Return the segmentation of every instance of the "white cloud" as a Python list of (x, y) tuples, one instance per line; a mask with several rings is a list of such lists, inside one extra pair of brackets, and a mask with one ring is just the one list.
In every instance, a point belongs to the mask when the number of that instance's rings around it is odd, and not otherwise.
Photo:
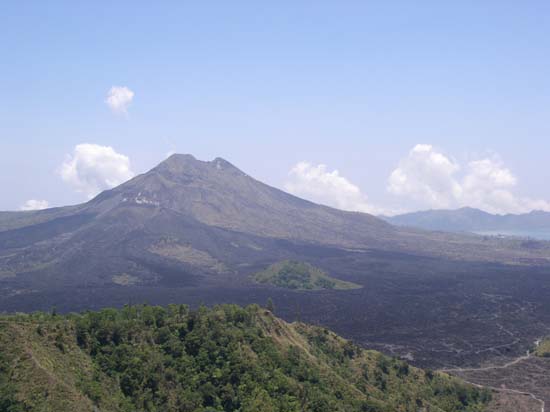
[(120, 113), (125, 114), (127, 113), (127, 109), (134, 97), (134, 92), (127, 87), (121, 86), (113, 86), (108, 92), (105, 102), (110, 108), (114, 113)]
[(390, 174), (388, 185), (389, 192), (396, 195), (405, 196), (421, 201), (427, 202), (430, 206), (440, 208), (450, 207), (453, 199), (460, 196), (461, 187), (454, 178), (455, 173), (460, 169), (459, 165), (441, 153), (434, 150), (432, 146), (423, 144), (418, 144), (410, 151), (407, 157), (401, 160), (398, 167)]
[(47, 209), (49, 206), (49, 202), (45, 200), (41, 200), (31, 199), (25, 202), (19, 209), (19, 210), (23, 211), (27, 211), (38, 210)]
[(285, 190), (293, 194), (307, 199), (314, 202), (349, 211), (359, 211), (369, 213), (380, 213), (383, 212), (369, 203), (367, 198), (358, 187), (339, 174), (338, 170), (328, 171), (326, 165), (322, 164), (316, 165), (306, 162), (299, 162), (289, 172), (288, 179), (284, 185)]
[(62, 179), (73, 187), (78, 192), (83, 193), (89, 198), (93, 197), (103, 190), (111, 188), (120, 184), (135, 176), (130, 167), (130, 161), (127, 156), (117, 153), (112, 147), (93, 144), (79, 144), (74, 149), (73, 154), (67, 156), (60, 168), (59, 173)]
[(453, 208), (467, 206), (478, 208), (493, 213), (524, 213), (533, 210), (550, 210), (550, 203), (543, 200), (535, 200), (518, 196), (513, 193), (517, 183), (517, 179), (510, 170), (506, 168), (497, 156), (488, 157), (471, 161), (467, 164), (463, 171), (459, 164), (430, 145), (421, 144), (414, 147), (405, 158), (400, 161), (398, 166), (390, 175), (387, 188), (390, 193), (413, 200), (419, 207), (442, 208)]

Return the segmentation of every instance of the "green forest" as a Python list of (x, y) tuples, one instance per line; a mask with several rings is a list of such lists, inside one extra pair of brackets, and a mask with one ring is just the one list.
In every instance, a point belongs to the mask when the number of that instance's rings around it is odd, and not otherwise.
[(326, 329), (296, 322), (290, 324), (276, 317), (268, 310), (255, 305), (244, 307), (227, 305), (191, 310), (185, 305), (153, 306), (142, 305), (78, 314), (59, 315), (54, 312), (0, 316), (0, 410), (7, 412), (39, 411), (148, 412), (207, 412), (228, 411), (251, 412), (339, 412), (419, 412), (482, 411), (491, 396), (490, 392), (466, 384), (445, 374), (418, 369), (401, 360), (387, 357), (375, 351), (364, 350)]

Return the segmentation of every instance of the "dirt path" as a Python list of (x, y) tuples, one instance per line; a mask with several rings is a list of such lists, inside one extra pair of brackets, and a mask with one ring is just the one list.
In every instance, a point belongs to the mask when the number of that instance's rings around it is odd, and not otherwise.
[(449, 373), (454, 372), (459, 372), (482, 371), (486, 371), (498, 369), (505, 369), (528, 359), (533, 355), (529, 351), (528, 354), (524, 355), (513, 360), (505, 364), (501, 365), (493, 365), (485, 367), (475, 368), (458, 368), (440, 369), (441, 372)]
[(495, 387), (477, 384), (466, 380), (462, 378), (465, 381), (470, 384), (480, 388), (485, 388), (493, 390), (499, 392), (503, 392), (515, 394), (524, 396), (528, 396), (540, 404), (541, 410), (540, 412), (545, 412), (545, 401), (539, 398), (532, 393), (519, 390), (502, 388)]
[[(528, 350), (526, 354), (502, 365), (493, 365), (477, 368), (453, 368), (441, 369), (438, 371), (451, 374), (465, 372), (470, 372), (487, 371), (508, 368), (519, 363), (527, 360), (533, 356), (534, 351), (530, 351)], [(467, 380), (462, 377), (460, 378), (477, 387), (490, 389), (495, 391), (516, 394), (530, 397), (539, 403), (541, 408), (540, 412), (545, 412), (545, 401), (539, 398), (534, 393), (513, 389), (501, 388), (478, 384)], [(536, 347), (541, 343), (539, 338), (534, 343)]]

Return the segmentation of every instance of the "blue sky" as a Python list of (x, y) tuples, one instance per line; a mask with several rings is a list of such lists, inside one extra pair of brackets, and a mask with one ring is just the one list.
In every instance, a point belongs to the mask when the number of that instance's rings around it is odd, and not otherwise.
[[(128, 157), (132, 173), (144, 172), (172, 152), (191, 153), (205, 161), (221, 155), (260, 180), (321, 202), (344, 208), (380, 212), (432, 207), (457, 207), (469, 204), (497, 212), (515, 212), (548, 207), (548, 157), (550, 146), (550, 3), (545, 1), (377, 2), (360, 1), (328, 2), (161, 2), (24, 2), (4, 2), (0, 19), (0, 176), (0, 210), (17, 209), (30, 199), (45, 200), (52, 206), (83, 201), (90, 195), (60, 173), (64, 162), (79, 160), (74, 147), (85, 142), (108, 147)], [(125, 113), (112, 111), (105, 102), (111, 86), (125, 86), (135, 94)], [(481, 197), (493, 183), (497, 190), (490, 199)], [(451, 165), (442, 165), (440, 156), (445, 157)]]

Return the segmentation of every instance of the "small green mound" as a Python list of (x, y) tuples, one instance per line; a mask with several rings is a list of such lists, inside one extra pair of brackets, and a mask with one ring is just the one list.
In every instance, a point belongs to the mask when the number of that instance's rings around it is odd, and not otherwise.
[(546, 358), (550, 357), (550, 337), (546, 337), (548, 338), (545, 338), (539, 342), (538, 343), (534, 352), (535, 355), (539, 357), (546, 357)]
[(254, 280), (259, 283), (266, 284), (270, 284), (279, 287), (297, 290), (338, 290), (357, 289), (363, 286), (329, 277), (325, 272), (320, 269), (315, 267), (308, 263), (296, 261), (285, 260), (271, 265), (266, 269), (254, 275)]

